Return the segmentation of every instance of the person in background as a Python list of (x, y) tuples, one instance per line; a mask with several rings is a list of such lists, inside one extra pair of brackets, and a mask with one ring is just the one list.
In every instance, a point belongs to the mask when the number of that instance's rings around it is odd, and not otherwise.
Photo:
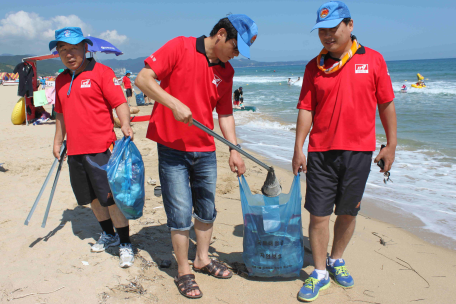
[(240, 97), (240, 101), (239, 108), (244, 109), (245, 108), (244, 105), (243, 101), (244, 101), (243, 97)]
[(293, 82), (292, 82), (291, 78), (288, 78), (287, 84), (290, 86), (291, 86)]
[[(310, 302), (316, 299), (320, 291), (329, 287), (331, 274), (335, 283), (345, 288), (354, 287), (354, 280), (347, 268), (343, 255), (354, 232), (357, 216), (371, 167), (373, 153), (376, 149), (375, 117), (377, 108), (386, 134), (387, 144), (375, 158), (375, 162), (384, 160), (384, 167), (381, 172), (389, 171), (394, 161), (397, 142), (397, 125), (392, 84), (384, 58), (381, 54), (358, 43), (356, 37), (352, 35), (353, 23), (348, 7), (340, 0), (324, 3), (317, 11), (317, 22), (312, 30), (317, 29), (323, 48), (319, 55), (311, 60), (306, 66), (302, 88), (297, 107), (299, 111), (296, 130), (296, 138), (292, 163), (293, 172), (296, 176), (300, 170), (306, 173), (306, 189), (305, 208), (310, 212), (309, 236), (315, 269), (306, 280), (298, 295), (299, 300)], [(327, 254), (330, 233), (329, 228), (330, 216), (333, 212), (337, 215), (334, 227), (334, 237), (329, 258)], [(309, 132), (308, 160), (303, 154), (303, 145)]]
[(133, 95), (131, 83), (130, 76), (131, 76), (131, 72), (128, 70), (127, 69), (126, 74), (122, 79), (123, 85), (125, 89), (128, 105), (131, 106), (131, 99)]
[(243, 97), (243, 91), (242, 87), (239, 87), (239, 88), (235, 90), (232, 97), (233, 101), (233, 105), (236, 107), (239, 107), (240, 98)]
[(145, 105), (153, 105), (153, 103), (152, 103), (150, 98), (145, 94), (143, 94), (144, 96)]
[(130, 126), (130, 111), (122, 91), (120, 84), (115, 77), (113, 70), (106, 66), (97, 62), (92, 58), (86, 58), (88, 44), (93, 44), (90, 39), (84, 37), (79, 27), (66, 27), (55, 31), (55, 39), (49, 43), (49, 50), (56, 48), (62, 63), (68, 68), (55, 79), (55, 100), (56, 126), (53, 150), (53, 155), (60, 160), (60, 151), (65, 137), (67, 137), (67, 151), (70, 180), (78, 205), (90, 205), (93, 212), (102, 230), (100, 238), (91, 248), (91, 252), (102, 252), (112, 246), (119, 246), (119, 266), (123, 268), (133, 266), (134, 256), (129, 234), (129, 223), (114, 201), (110, 188), (106, 172), (98, 167), (108, 163), (116, 138), (112, 112), (114, 108), (121, 122), (121, 130), (124, 136), (133, 138), (134, 134)]

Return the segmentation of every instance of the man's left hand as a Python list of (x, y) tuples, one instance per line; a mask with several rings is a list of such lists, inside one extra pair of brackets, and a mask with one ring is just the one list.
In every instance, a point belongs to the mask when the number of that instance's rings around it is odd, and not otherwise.
[(130, 125), (125, 125), (121, 127), (121, 130), (125, 137), (131, 136), (129, 137), (131, 137), (131, 141), (135, 140), (134, 139), (134, 133)]
[(241, 157), (238, 151), (232, 150), (230, 153), (229, 164), (232, 172), (237, 173), (238, 177), (239, 177), (245, 173), (246, 172), (246, 168), (244, 162)]
[(377, 156), (374, 161), (374, 163), (378, 163), (382, 158), (384, 162), (384, 169), (379, 171), (382, 172), (386, 172), (390, 171), (393, 163), (395, 159), (395, 152), (396, 148), (395, 146), (393, 147), (388, 145), (381, 149), (381, 150)]

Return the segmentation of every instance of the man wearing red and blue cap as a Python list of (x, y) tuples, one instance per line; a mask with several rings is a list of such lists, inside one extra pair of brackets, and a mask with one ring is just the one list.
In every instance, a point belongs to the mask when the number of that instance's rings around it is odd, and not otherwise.
[[(381, 54), (358, 43), (356, 37), (352, 35), (353, 23), (348, 7), (340, 0), (324, 3), (317, 11), (317, 21), (312, 30), (318, 29), (319, 38), (324, 47), (318, 56), (313, 59), (307, 64), (298, 105), (299, 112), (297, 122), (295, 149), (292, 163), (294, 175), (301, 171), (306, 172), (306, 181), (307, 185), (305, 207), (310, 214), (309, 236), (315, 268), (297, 295), (300, 300), (310, 302), (317, 298), (320, 290), (328, 288), (330, 284), (329, 275), (333, 276), (334, 282), (346, 289), (354, 286), (354, 280), (348, 271), (342, 256), (353, 234), (358, 213), (370, 170), (373, 152), (376, 148), (375, 119), (377, 106), (387, 139), (387, 145), (376, 158), (375, 163), (382, 159), (385, 165), (381, 172), (389, 171), (394, 161), (397, 142), (397, 127), (392, 85), (386, 64)], [(334, 208), (337, 216), (334, 227), (334, 238), (330, 255), (327, 259), (327, 249), (329, 241), (329, 221)], [(302, 149), (311, 127), (307, 161)]]
[(121, 123), (121, 130), (125, 136), (130, 136), (133, 140), (133, 132), (130, 126), (130, 112), (119, 83), (112, 69), (97, 62), (92, 58), (86, 59), (88, 44), (92, 45), (92, 40), (84, 37), (80, 28), (76, 27), (67, 27), (55, 31), (55, 39), (49, 43), (50, 50), (56, 47), (62, 63), (68, 68), (56, 78), (55, 92), (56, 129), (53, 150), (54, 157), (60, 159), (59, 153), (65, 136), (67, 136), (67, 149), (70, 180), (78, 205), (85, 205), (90, 204), (93, 212), (102, 229), (101, 237), (91, 248), (91, 252), (101, 252), (112, 246), (119, 246), (120, 266), (124, 268), (132, 266), (134, 257), (129, 236), (129, 222), (116, 205), (109, 186), (106, 172), (95, 165), (104, 166), (109, 160), (116, 137), (113, 128), (113, 122), (112, 109), (115, 109)]
[[(214, 107), (218, 113), (219, 125), (224, 137), (232, 143), (237, 144), (231, 99), (234, 70), (228, 61), (241, 54), (250, 59), (250, 47), (255, 41), (258, 31), (256, 24), (247, 15), (234, 14), (220, 20), (213, 28), (209, 37), (178, 37), (171, 40), (145, 60), (145, 66), (136, 78), (135, 83), (140, 90), (156, 101), (151, 117), (147, 134), (147, 138), (157, 142), (159, 161), (159, 171), (164, 205), (167, 216), (167, 225), (171, 232), (171, 237), (178, 266), (178, 273), (174, 281), (183, 296), (190, 298), (200, 298), (202, 294), (188, 263), (189, 231), (193, 224), (198, 244), (193, 269), (221, 279), (231, 278), (233, 273), (217, 260), (211, 260), (208, 255), (209, 246), (216, 216), (215, 197), (217, 169), (214, 138), (191, 124), (194, 118), (209, 128), (214, 129), (213, 113)], [(245, 171), (244, 162), (237, 151), (231, 149), (229, 163), (232, 171), (241, 176)], [(162, 81), (159, 86), (156, 80)]]

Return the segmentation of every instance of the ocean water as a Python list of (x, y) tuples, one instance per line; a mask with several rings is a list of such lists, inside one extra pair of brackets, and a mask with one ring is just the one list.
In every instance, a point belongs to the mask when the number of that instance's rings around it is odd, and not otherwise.
[[(383, 184), (383, 177), (376, 164), (372, 164), (372, 168), (364, 196), (381, 202), (383, 208), (397, 210), (418, 217), (424, 224), (424, 229), (456, 239), (456, 59), (448, 59), (401, 61), (387, 62), (396, 96), (395, 103), (398, 119), (398, 144), (395, 162), (391, 171), (393, 183)], [(234, 88), (242, 86), (244, 90), (244, 104), (258, 107), (258, 112), (235, 112), (237, 136), (243, 141), (243, 147), (265, 156), (272, 163), (291, 170), (297, 113), (296, 107), (300, 93), (305, 66), (278, 66), (258, 68), (237, 68), (234, 79)], [(381, 143), (387, 143), (380, 120), (377, 114), (376, 128), (377, 140), (377, 151), (373, 154), (377, 156)], [(416, 82), (416, 72), (424, 76), (427, 87), (423, 89), (410, 88), (410, 84)], [(286, 81), (290, 76), (294, 82), (300, 76), (300, 80), (289, 87)], [(400, 87), (405, 83), (408, 87), (408, 93), (400, 93)], [(307, 140), (303, 149), (307, 155)]]

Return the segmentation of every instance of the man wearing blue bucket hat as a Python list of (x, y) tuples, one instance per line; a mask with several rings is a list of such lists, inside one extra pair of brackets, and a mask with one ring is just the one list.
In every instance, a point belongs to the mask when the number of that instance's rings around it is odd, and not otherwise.
[[(254, 21), (244, 14), (234, 14), (220, 20), (213, 28), (209, 37), (178, 37), (171, 40), (145, 60), (145, 66), (138, 75), (135, 81), (136, 86), (148, 96), (156, 101), (146, 137), (157, 142), (159, 159), (159, 171), (164, 205), (167, 216), (167, 225), (171, 231), (171, 237), (178, 266), (175, 284), (182, 295), (189, 298), (200, 298), (202, 293), (188, 264), (189, 230), (194, 225), (198, 246), (193, 269), (221, 279), (231, 278), (233, 273), (217, 260), (211, 260), (208, 255), (213, 226), (217, 213), (215, 207), (217, 168), (214, 138), (192, 125), (194, 118), (210, 129), (214, 128), (213, 114), (214, 107), (218, 113), (219, 125), (224, 137), (232, 143), (237, 145), (231, 98), (234, 70), (228, 61), (241, 54), (250, 59), (250, 47), (257, 37), (258, 29)], [(241, 176), (245, 171), (244, 162), (237, 151), (231, 149), (229, 163), (232, 171)], [(156, 80), (162, 81), (159, 86)]]
[[(299, 292), (298, 299), (309, 302), (316, 299), (320, 291), (329, 287), (331, 274), (335, 283), (345, 288), (353, 287), (354, 281), (348, 270), (342, 256), (354, 232), (356, 219), (371, 167), (372, 155), (376, 149), (375, 118), (377, 106), (387, 139), (387, 145), (376, 158), (375, 163), (382, 159), (385, 165), (381, 172), (389, 171), (394, 161), (397, 141), (396, 130), (396, 117), (392, 85), (386, 64), (381, 54), (360, 44), (352, 33), (353, 29), (353, 21), (348, 7), (342, 1), (332, 1), (324, 4), (317, 10), (317, 21), (312, 30), (317, 29), (323, 48), (319, 55), (307, 63), (298, 105), (299, 112), (297, 122), (295, 150), (292, 162), (294, 175), (301, 171), (306, 172), (306, 181), (307, 185), (305, 207), (310, 214), (309, 236), (315, 268)], [(330, 255), (327, 259), (327, 249), (329, 241), (329, 221), (333, 210), (337, 217), (334, 226), (334, 238)], [(311, 127), (307, 161), (302, 149)]]
[[(57, 113), (56, 120), (56, 128), (53, 151), (55, 157), (60, 158), (59, 153), (63, 140), (67, 135), (67, 150), (71, 184), (78, 204), (83, 205), (91, 204), (91, 208), (103, 231), (98, 241), (91, 248), (92, 252), (102, 252), (108, 247), (120, 245), (120, 267), (130, 267), (133, 263), (134, 257), (129, 236), (129, 222), (115, 204), (108, 182), (106, 172), (92, 164), (96, 163), (99, 167), (105, 165), (109, 160), (116, 137), (113, 128), (113, 122), (112, 109), (116, 109), (117, 114), (121, 123), (121, 129), (124, 135), (133, 137), (133, 132), (130, 126), (130, 112), (119, 83), (112, 69), (97, 62), (92, 58), (86, 59), (87, 44), (92, 44), (91, 40), (84, 37), (80, 28), (76, 27), (67, 27), (55, 31), (55, 39), (49, 43), (50, 50), (56, 47), (62, 63), (68, 68), (56, 78), (56, 88), (55, 109)], [(112, 227), (116, 227), (117, 234)]]

